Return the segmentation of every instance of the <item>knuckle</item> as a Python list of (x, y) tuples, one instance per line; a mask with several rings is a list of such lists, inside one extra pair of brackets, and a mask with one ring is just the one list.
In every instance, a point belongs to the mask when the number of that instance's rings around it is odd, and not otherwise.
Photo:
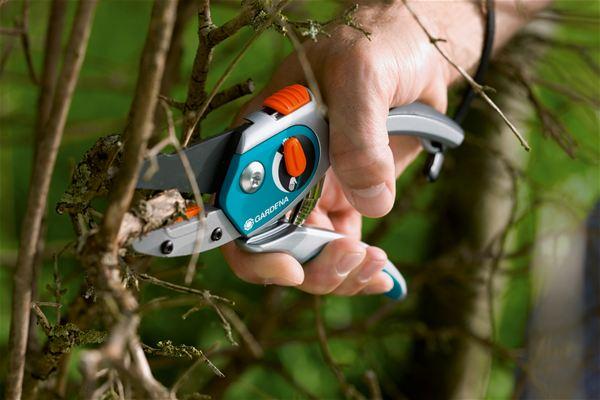
[(373, 145), (355, 149), (343, 151), (334, 151), (331, 157), (331, 162), (335, 172), (338, 176), (347, 186), (359, 188), (376, 184), (393, 179), (394, 171), (393, 156), (387, 143), (380, 145)]
[(336, 46), (324, 56), (324, 64), (326, 67), (323, 72), (324, 73), (326, 82), (338, 87), (344, 83), (347, 83), (347, 78), (352, 77), (357, 83), (364, 82), (368, 82), (369, 86), (379, 87), (383, 82), (384, 63), (377, 53), (376, 47), (369, 42), (347, 40)]

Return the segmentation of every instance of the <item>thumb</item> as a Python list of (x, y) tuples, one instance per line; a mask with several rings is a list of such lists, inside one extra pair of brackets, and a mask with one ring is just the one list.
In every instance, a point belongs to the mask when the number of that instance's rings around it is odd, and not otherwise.
[(388, 213), (392, 208), (395, 196), (395, 169), (393, 153), (389, 145), (386, 123), (388, 107), (387, 97), (378, 95), (367, 90), (363, 91), (357, 88), (350, 93), (329, 97), (330, 147), (329, 151), (333, 170), (340, 182), (346, 197), (356, 210), (367, 217), (379, 217)]

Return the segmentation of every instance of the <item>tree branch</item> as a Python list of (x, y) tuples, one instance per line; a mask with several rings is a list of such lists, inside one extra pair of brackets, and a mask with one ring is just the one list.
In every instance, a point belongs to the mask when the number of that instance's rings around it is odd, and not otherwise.
[(134, 98), (132, 103), (127, 126), (123, 135), (123, 161), (109, 197), (109, 205), (106, 211), (97, 239), (106, 246), (106, 250), (115, 258), (109, 264), (116, 265), (116, 253), (118, 249), (117, 236), (124, 216), (130, 205), (139, 173), (153, 125), (153, 113), (157, 104), (161, 78), (164, 71), (166, 55), (173, 28), (176, 2), (172, 0), (156, 1), (153, 9), (150, 27), (140, 62), (139, 75)]
[(229, 103), (249, 94), (253, 93), (255, 88), (254, 83), (250, 78), (244, 82), (236, 84), (216, 94), (210, 103), (203, 117), (207, 115), (211, 112)]
[(21, 398), (27, 336), (31, 303), (31, 292), (33, 273), (33, 266), (42, 219), (45, 214), (49, 187), (70, 104), (85, 54), (91, 27), (91, 23), (97, 0), (82, 0), (78, 5), (61, 72), (58, 81), (49, 119), (38, 142), (33, 171), (27, 202), (27, 211), (24, 218), (17, 266), (13, 279), (13, 293), (9, 347), (9, 367), (6, 396), (8, 400)]
[[(61, 53), (61, 45), (62, 33), (64, 25), (64, 18), (66, 11), (66, 0), (53, 0), (51, 4), (47, 30), (43, 69), (40, 83), (40, 87), (38, 101), (38, 109), (36, 118), (34, 134), (35, 142), (39, 141), (41, 137), (43, 128), (47, 121), (49, 116), (56, 84), (56, 77), (59, 65)], [(38, 236), (36, 253), (33, 264), (32, 295), (32, 299), (36, 299), (37, 295), (37, 278), (39, 270), (44, 258), (46, 227), (46, 215), (44, 214)], [(35, 327), (36, 314), (34, 312), (31, 316), (27, 353), (39, 351), (39, 344), (37, 338)], [(29, 42), (27, 31), (28, 12), (24, 11), (23, 21), (25, 21), (23, 27), (27, 47)], [(34, 158), (37, 153), (38, 148), (34, 147)]]
[(364, 397), (352, 384), (348, 383), (342, 371), (334, 359), (329, 347), (326, 331), (321, 312), (321, 296), (314, 296), (314, 304), (315, 322), (319, 345), (323, 357), (329, 368), (334, 374), (344, 395), (348, 399), (364, 399)]
[(62, 35), (67, 7), (67, 0), (52, 0), (46, 35), (44, 62), (40, 84), (40, 92), (38, 100), (38, 114), (35, 127), (38, 138), (41, 133), (43, 127), (47, 120), (49, 115), (56, 83), (56, 76), (60, 60), (61, 50)]
[(29, 75), (32, 82), (37, 85), (39, 81), (36, 74), (31, 54), (29, 34), (28, 30), (29, 28), (29, 14), (30, 4), (29, 0), (23, 0), (23, 4), (22, 19), (18, 23), (21, 29), (20, 39), (26, 62), (28, 69)]
[[(185, 102), (183, 126), (185, 132), (195, 119), (195, 111), (204, 100), (206, 93), (205, 88), (209, 67), (212, 57), (212, 47), (208, 44), (207, 34), (213, 27), (210, 9), (210, 0), (200, 0), (198, 12), (198, 44), (189, 81), (187, 97)], [(187, 146), (184, 140), (183, 147)]]
[(218, 27), (210, 29), (207, 33), (207, 39), (210, 47), (214, 47), (229, 37), (234, 35), (243, 27), (251, 24), (254, 20), (258, 12), (255, 5), (251, 2), (246, 2), (239, 14), (222, 25)]
[[(137, 330), (140, 319), (135, 313), (137, 309), (137, 300), (129, 290), (124, 287), (121, 281), (118, 258), (119, 244), (119, 233), (124, 218), (132, 200), (139, 172), (153, 128), (154, 111), (157, 105), (161, 79), (163, 75), (166, 57), (174, 25), (177, 2), (173, 0), (156, 0), (153, 5), (149, 28), (141, 58), (137, 84), (124, 136), (123, 159), (109, 198), (109, 202), (99, 232), (88, 239), (81, 256), (85, 268), (105, 294), (104, 300), (107, 305), (114, 304), (113, 308), (118, 314), (108, 341), (101, 349), (86, 353), (82, 358), (82, 365), (88, 377), (93, 377), (94, 370), (105, 363), (113, 366), (126, 375), (152, 398), (168, 398), (168, 391), (159, 383), (153, 377), (137, 336)], [(128, 354), (132, 363), (127, 367), (124, 361)], [(87, 378), (89, 388), (91, 378)]]
[(280, 12), (289, 2), (289, 0), (280, 0), (268, 13), (269, 17), (264, 20), (260, 26), (256, 30), (254, 34), (246, 43), (234, 59), (229, 64), (209, 94), (203, 101), (201, 105), (192, 114), (188, 114), (192, 118), (186, 122), (184, 117), (184, 125), (182, 146), (187, 147), (191, 140), (195, 129), (199, 122), (202, 118), (213, 99), (219, 91), (224, 82), (255, 40), (270, 26), (276, 18), (281, 18)]
[(402, 0), (407, 9), (428, 38), (431, 44), (435, 47), (438, 52), (466, 81), (473, 89), (475, 93), (479, 95), (502, 119), (514, 134), (522, 146), (527, 151), (531, 150), (529, 144), (519, 131), (498, 106), (490, 98), (485, 91), (487, 88), (479, 84), (469, 75), (465, 69), (455, 63), (437, 43), (445, 41), (444, 39), (434, 37), (424, 25), (418, 16), (410, 6), (408, 0)]

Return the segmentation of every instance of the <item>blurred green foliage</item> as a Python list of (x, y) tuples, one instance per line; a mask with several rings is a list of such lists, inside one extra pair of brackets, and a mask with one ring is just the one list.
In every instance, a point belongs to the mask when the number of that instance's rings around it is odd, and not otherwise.
[[(236, 311), (254, 333), (264, 331), (269, 345), (263, 363), (257, 363), (244, 353), (233, 355), (218, 318), (210, 308), (202, 309), (183, 320), (182, 316), (192, 304), (159, 311), (150, 311), (144, 316), (141, 328), (142, 340), (152, 346), (162, 340), (196, 346), (215, 355), (211, 359), (218, 366), (230, 371), (225, 399), (307, 397), (277, 371), (285, 370), (293, 382), (319, 398), (335, 398), (340, 396), (338, 385), (325, 363), (314, 339), (315, 331), (310, 297), (293, 290), (254, 286), (236, 279), (217, 250), (202, 255), (195, 284), (234, 301)], [(54, 213), (54, 206), (69, 183), (71, 171), (85, 151), (101, 136), (122, 131), (135, 83), (138, 60), (147, 28), (151, 3), (147, 1), (116, 1), (102, 0), (98, 7), (88, 52), (74, 99), (53, 177), (48, 205), (47, 257), (39, 277), (39, 298), (48, 302), (53, 299), (44, 287), (52, 281), (52, 256), (75, 238), (69, 219)], [(15, 264), (33, 151), (33, 133), (38, 90), (29, 80), (22, 52), (16, 45), (0, 78), (0, 267), (0, 377), (5, 374), (9, 324), (10, 272)], [(539, 125), (532, 119), (529, 124), (529, 140), (533, 150), (528, 156), (526, 171), (528, 182), (520, 191), (520, 212), (534, 206), (534, 200), (543, 197), (558, 199), (570, 205), (578, 218), (583, 218), (600, 194), (600, 178), (598, 172), (598, 110), (591, 110), (548, 90), (539, 89), (539, 93), (547, 106), (560, 111), (560, 118), (579, 143), (577, 158), (571, 159), (553, 142), (542, 137)], [(413, 309), (416, 299), (410, 297), (383, 325), (367, 326), (362, 323), (386, 301), (381, 298), (342, 298), (326, 297), (324, 311), (330, 336), (331, 351), (349, 379), (363, 392), (369, 392), (362, 376), (365, 370), (375, 370), (385, 392), (394, 397), (400, 394), (395, 385), (411, 367), (408, 363), (411, 343), (409, 311)], [(435, 232), (429, 208), (436, 194), (436, 187), (428, 186), (419, 190), (410, 211), (401, 215), (378, 244), (400, 265), (418, 263), (430, 257), (428, 240)], [(509, 280), (497, 323), (497, 343), (508, 348), (522, 347), (531, 300), (531, 282), (528, 274), (514, 274)], [(229, 78), (226, 85), (252, 78), (260, 90), (278, 64), (291, 50), (291, 46), (280, 34), (269, 30), (255, 43)], [(598, 82), (572, 53), (556, 48), (548, 51), (539, 67), (541, 74), (550, 80), (561, 80), (549, 60), (578, 78), (582, 87), (597, 96), (600, 91)], [(30, 30), (34, 63), (39, 72), (42, 62), (48, 2), (36, 1), (31, 4)], [(495, 360), (488, 391), (489, 398), (508, 398), (513, 390), (515, 365), (502, 360)], [(217, 48), (208, 83), (210, 89), (243, 43), (253, 33), (247, 28)], [(186, 27), (181, 77), (172, 94), (175, 99), (184, 99), (196, 44), (196, 25), (193, 19)], [(72, 254), (66, 253), (57, 263), (67, 291), (65, 305), (78, 294), (83, 275)], [(151, 364), (158, 378), (170, 386), (192, 362), (187, 359), (152, 357)], [(245, 99), (241, 99), (214, 112), (203, 122), (203, 133), (212, 135), (225, 129)], [(292, 9), (299, 18), (327, 19), (339, 12), (340, 6), (336, 2), (312, 1)], [(535, 239), (538, 214), (533, 208), (512, 231), (511, 239), (516, 248)], [(186, 260), (153, 261), (150, 273), (165, 280), (181, 282)], [(187, 391), (218, 390), (221, 384), (206, 367), (199, 366), (185, 385)], [(596, 48), (592, 56), (598, 63), (599, 35), (572, 24), (559, 29), (558, 35), (564, 40), (583, 40)], [(219, 24), (236, 14), (238, 3), (223, 1), (213, 5), (213, 20)], [(559, 8), (573, 9), (598, 17), (598, 2), (559, 2)], [(18, 3), (9, 1), (0, 14), (0, 26), (9, 26), (19, 11)], [(173, 296), (172, 291), (144, 285), (140, 294), (142, 304), (159, 296)], [(398, 182), (399, 196), (403, 195), (415, 174), (419, 173), (421, 159)], [(70, 366), (70, 387), (82, 379), (77, 371), (77, 348)], [(531, 259), (528, 255), (511, 262), (511, 269), (526, 268)], [(0, 49), (4, 49), (13, 38), (0, 35)], [(351, 325), (362, 327), (360, 335), (347, 334)], [(365, 222), (366, 234), (376, 227), (375, 220)], [(272, 315), (263, 315), (267, 310), (278, 310)]]

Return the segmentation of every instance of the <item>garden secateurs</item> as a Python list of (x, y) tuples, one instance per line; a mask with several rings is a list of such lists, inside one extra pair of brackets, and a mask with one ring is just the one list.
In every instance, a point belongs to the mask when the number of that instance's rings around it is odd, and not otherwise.
[[(159, 257), (176, 257), (209, 250), (234, 240), (244, 250), (255, 253), (280, 252), (289, 254), (302, 263), (316, 256), (326, 244), (344, 236), (338, 232), (302, 225), (318, 201), (322, 188), (323, 178), (330, 165), (328, 152), (329, 130), (326, 120), (318, 110), (314, 97), (306, 87), (296, 84), (280, 90), (264, 101), (262, 110), (249, 114), (242, 125), (183, 150), (188, 158), (201, 193), (214, 195), (214, 204), (187, 214), (188, 218), (146, 233), (132, 244), (137, 252)], [(433, 179), (439, 174), (445, 149), (460, 145), (464, 136), (461, 127), (444, 115), (423, 104), (414, 103), (390, 110), (387, 122), (389, 135), (409, 135), (418, 137), (430, 157), (426, 174)], [(192, 188), (178, 154), (162, 154), (157, 157), (158, 170), (148, 179), (143, 178), (151, 165), (149, 161), (143, 164), (137, 188), (160, 190), (174, 189), (191, 194)], [(383, 270), (393, 279), (395, 285), (386, 295), (394, 299), (403, 299), (407, 291), (404, 278), (391, 262), (387, 261)], [(198, 236), (198, 229), (205, 229), (205, 234)], [(205, 221), (200, 221), (200, 212), (204, 213)]]

